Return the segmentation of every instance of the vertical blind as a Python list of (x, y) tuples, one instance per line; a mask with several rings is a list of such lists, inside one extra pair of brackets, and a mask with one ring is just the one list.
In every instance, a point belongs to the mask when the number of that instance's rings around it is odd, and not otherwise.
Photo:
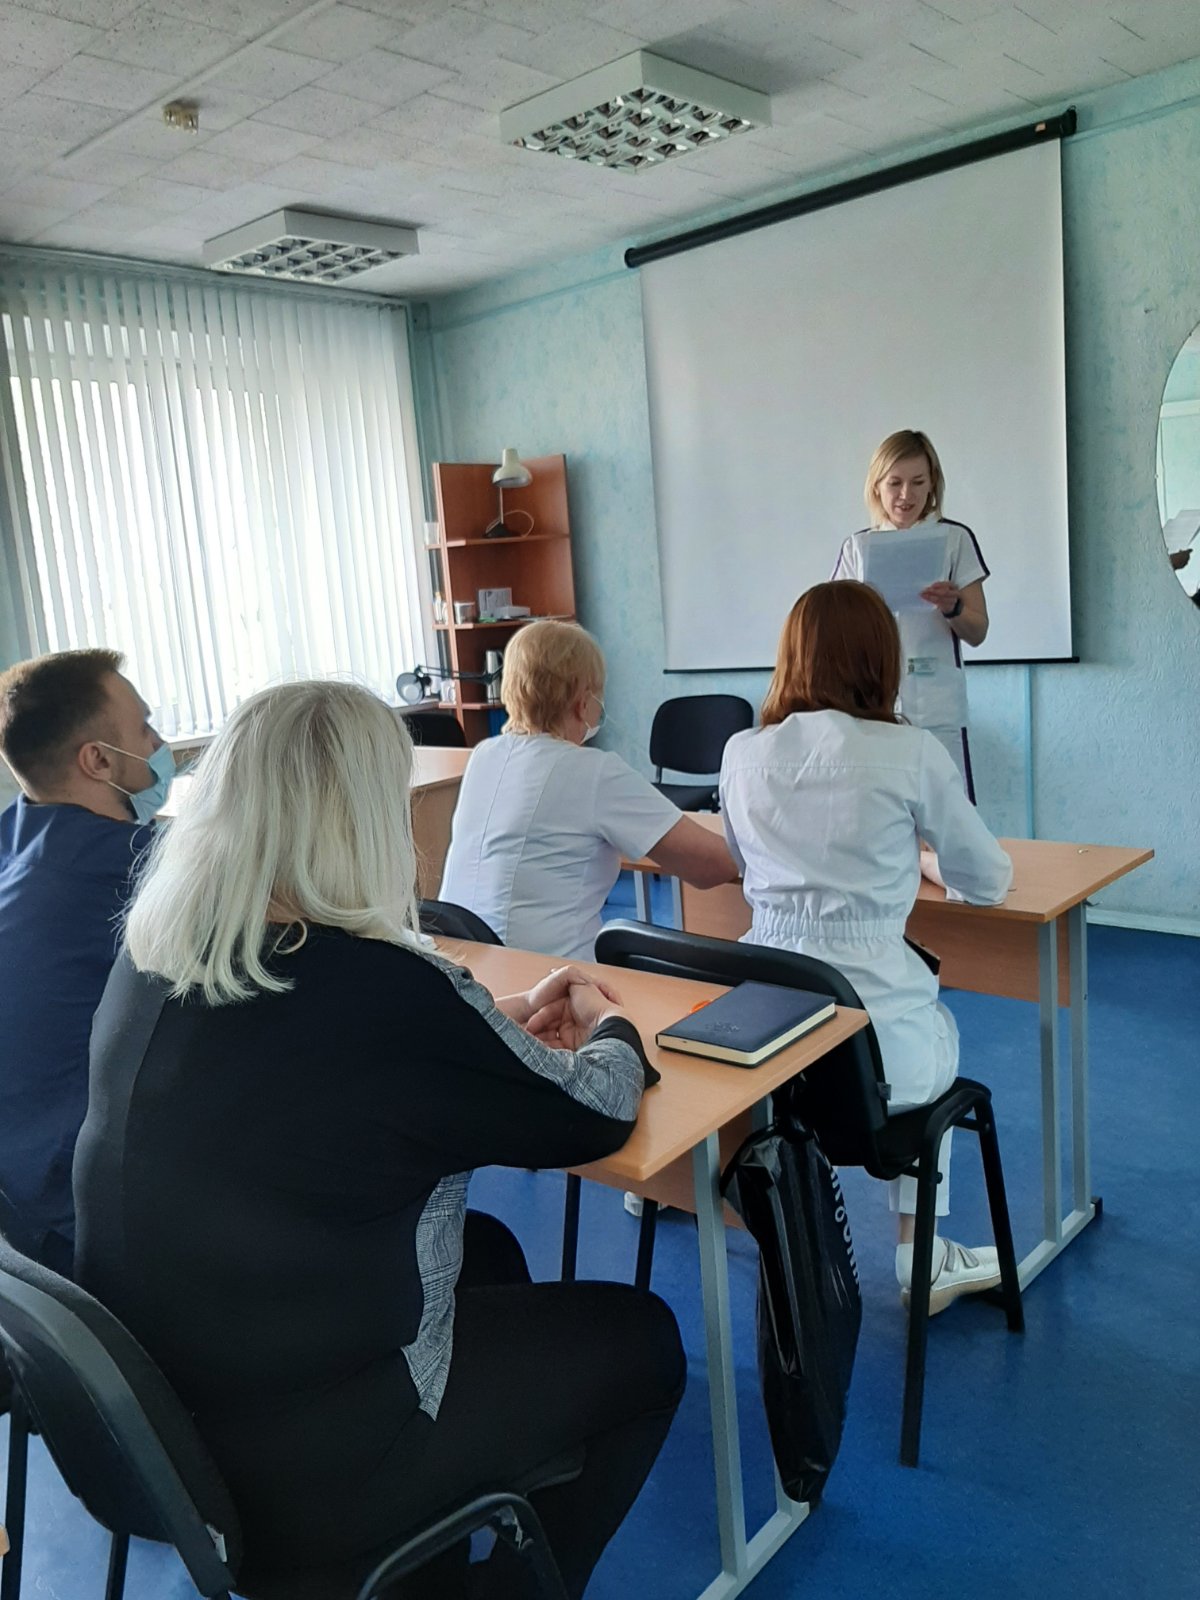
[(0, 262), (0, 472), (0, 532), (12, 643), (23, 655), (95, 645), (120, 649), (164, 736), (210, 732), (246, 696), (266, 684), (297, 676), (351, 676), (389, 694), (397, 673), (419, 657), (420, 626), (411, 487), (417, 483), (406, 321), (400, 307), (337, 303), (235, 284), (92, 270), (55, 270)]

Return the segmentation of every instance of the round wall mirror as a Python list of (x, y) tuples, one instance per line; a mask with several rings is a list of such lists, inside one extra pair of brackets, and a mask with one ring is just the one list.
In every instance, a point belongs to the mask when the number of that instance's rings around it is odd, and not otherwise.
[(1185, 592), (1200, 606), (1200, 324), (1183, 344), (1170, 370), (1161, 403), (1157, 443), (1157, 483), (1159, 508), (1168, 560)]

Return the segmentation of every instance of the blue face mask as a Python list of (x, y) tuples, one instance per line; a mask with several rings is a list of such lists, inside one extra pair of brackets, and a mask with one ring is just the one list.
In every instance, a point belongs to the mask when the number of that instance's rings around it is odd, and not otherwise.
[(150, 757), (143, 757), (106, 743), (104, 747), (127, 756), (131, 759), (145, 762), (154, 780), (151, 785), (139, 791), (130, 792), (110, 781), (110, 785), (127, 796), (137, 821), (141, 825), (152, 820), (161, 809), (166, 800), (176, 769), (174, 757), (169, 747), (164, 743), (155, 750)]

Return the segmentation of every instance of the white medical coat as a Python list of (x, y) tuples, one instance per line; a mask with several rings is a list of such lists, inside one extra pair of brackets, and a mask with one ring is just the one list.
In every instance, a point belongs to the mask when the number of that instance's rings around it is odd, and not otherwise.
[(570, 959), (591, 960), (603, 906), (619, 875), (621, 856), (644, 856), (680, 819), (683, 813), (615, 753), (576, 745), (548, 734), (527, 735), (504, 733), (474, 747), (463, 777), (440, 892), (442, 898), (468, 907), (485, 920), (506, 944)]
[[(960, 641), (943, 615), (932, 605), (896, 613), (902, 648), (900, 709), (910, 723), (933, 732), (948, 750), (969, 786), (969, 761), (963, 736), (967, 725), (968, 707)], [(942, 578), (961, 589), (990, 575), (973, 532), (963, 524), (943, 519), (919, 524), (917, 528), (941, 531), (947, 535), (947, 562)], [(888, 536), (889, 527), (858, 531), (844, 540), (832, 578), (863, 581), (865, 541)]]
[(919, 838), (935, 848), (945, 882), (971, 904), (1000, 903), (1011, 884), (1012, 864), (969, 801), (950, 757), (929, 731), (910, 726), (870, 722), (835, 711), (795, 713), (778, 725), (733, 735), (725, 749), (719, 785), (727, 841), (740, 867), (753, 921), (747, 940), (812, 955), (838, 968), (856, 989), (875, 1024), (893, 1107), (926, 1103), (947, 1087), (957, 1066), (958, 1038), (954, 1019), (938, 1000), (938, 980), (903, 937), (920, 882)]

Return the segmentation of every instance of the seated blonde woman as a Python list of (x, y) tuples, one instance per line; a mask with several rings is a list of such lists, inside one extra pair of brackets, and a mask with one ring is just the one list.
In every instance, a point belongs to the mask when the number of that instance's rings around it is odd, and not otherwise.
[(590, 959), (605, 902), (619, 875), (621, 858), (648, 856), (665, 871), (703, 889), (733, 879), (737, 873), (725, 842), (685, 815), (615, 753), (582, 748), (601, 727), (604, 714), (605, 660), (595, 640), (578, 624), (543, 620), (521, 629), (506, 648), (501, 692), (508, 719), (504, 732), (474, 748), (463, 779), (439, 895), (473, 910), (509, 945), (575, 959)]
[[(410, 739), (389, 708), (368, 691), (346, 684), (300, 683), (263, 692), (240, 706), (203, 756), (185, 807), (154, 844), (93, 1029), (89, 1107), (75, 1161), (78, 1280), (125, 1322), (177, 1389), (232, 1491), (244, 1533), (246, 1590), (263, 1570), (305, 1600), (352, 1600), (365, 1573), (415, 1525), (488, 1486), (514, 1484), (565, 1451), (584, 1447), (581, 1475), (532, 1497), (574, 1598), (634, 1499), (661, 1446), (684, 1385), (684, 1361), (672, 1313), (654, 1296), (610, 1283), (531, 1283), (518, 1241), (497, 1221), (465, 1210), (472, 1167), (576, 1165), (620, 1147), (635, 1123), (646, 1071), (638, 1035), (613, 994), (564, 966), (528, 993), (495, 1000), (469, 973), (422, 948), (415, 936)], [(415, 1594), (464, 1593), (466, 1552), (457, 1552), (439, 1581), (423, 1573)], [(503, 1573), (485, 1574), (481, 1593), (507, 1593)]]

